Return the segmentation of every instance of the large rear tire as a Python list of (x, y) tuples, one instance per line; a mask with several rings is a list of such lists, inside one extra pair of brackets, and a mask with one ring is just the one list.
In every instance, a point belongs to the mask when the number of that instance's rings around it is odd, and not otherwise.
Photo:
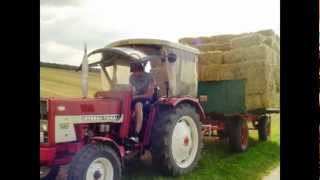
[(108, 180), (121, 180), (121, 165), (119, 157), (115, 151), (109, 146), (101, 144), (94, 145), (90, 144), (83, 148), (80, 152), (76, 154), (71, 163), (69, 169), (68, 176), (67, 180), (93, 180), (97, 179)]
[(246, 150), (248, 146), (248, 137), (249, 135), (247, 123), (245, 120), (239, 118), (231, 120), (230, 127), (229, 136), (230, 134), (229, 139), (230, 147), (231, 151), (238, 152), (242, 152)]
[(199, 116), (194, 107), (188, 104), (182, 104), (175, 108), (170, 109), (163, 112), (159, 112), (158, 117), (153, 127), (151, 138), (151, 150), (153, 162), (154, 165), (167, 175), (176, 176), (184, 174), (189, 172), (193, 170), (196, 166), (200, 158), (201, 153), (203, 145), (202, 139), (202, 135), (200, 129), (200, 123)]

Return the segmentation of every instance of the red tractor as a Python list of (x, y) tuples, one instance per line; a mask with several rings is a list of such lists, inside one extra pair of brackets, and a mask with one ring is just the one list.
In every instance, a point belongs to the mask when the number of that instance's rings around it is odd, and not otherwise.
[[(200, 120), (205, 117), (196, 95), (197, 73), (196, 69), (198, 51), (192, 48), (159, 40), (132, 40), (117, 42), (105, 48), (96, 50), (86, 56), (89, 67), (100, 66), (104, 90), (96, 93), (94, 98), (56, 98), (42, 99), (40, 111), (41, 118), (40, 149), (40, 160), (41, 168), (44, 178), (53, 175), (59, 165), (70, 163), (68, 179), (72, 180), (91, 179), (120, 179), (122, 167), (126, 158), (143, 154), (145, 150), (150, 150), (153, 160), (164, 173), (172, 175), (179, 175), (189, 172), (196, 166), (201, 154), (202, 142)], [(157, 67), (157, 64), (168, 71), (169, 78), (165, 88), (159, 89), (162, 84), (157, 87), (151, 105), (145, 110), (141, 144), (132, 144), (127, 141), (128, 136), (133, 132), (134, 123), (132, 119), (131, 102), (132, 92), (128, 85), (129, 75), (129, 65), (131, 61), (140, 61), (150, 69)], [(185, 68), (189, 70), (188, 79), (179, 77), (175, 69)], [(181, 89), (182, 82), (186, 87), (190, 86), (190, 89)]]
[[(129, 40), (119, 41), (85, 55), (82, 65), (84, 98), (49, 98), (40, 100), (40, 120), (41, 124), (40, 141), (40, 176), (45, 179), (56, 175), (59, 166), (69, 164), (68, 180), (102, 180), (121, 179), (122, 169), (127, 159), (140, 156), (146, 151), (150, 151), (154, 165), (165, 174), (175, 176), (190, 172), (197, 166), (203, 145), (202, 135), (223, 137), (226, 133), (230, 138), (232, 147), (239, 152), (247, 149), (248, 139), (248, 128), (244, 120), (238, 120), (231, 124), (221, 116), (213, 116), (209, 118), (202, 108), (201, 101), (205, 100), (205, 96), (198, 96), (197, 64), (199, 51), (190, 47), (166, 41), (151, 39), (133, 39)], [(145, 110), (140, 143), (134, 145), (128, 141), (128, 137), (134, 132), (133, 112), (131, 107), (132, 91), (129, 85), (129, 78), (130, 74), (129, 65), (131, 61), (140, 61), (153, 76), (157, 84), (152, 102)], [(86, 83), (88, 67), (100, 67), (103, 91), (95, 93), (94, 98), (86, 98), (87, 87)], [(264, 121), (258, 125), (259, 116), (245, 114), (247, 115), (237, 115), (238, 119), (242, 117), (252, 121), (262, 134), (265, 140), (270, 127), (267, 116), (261, 116)]]

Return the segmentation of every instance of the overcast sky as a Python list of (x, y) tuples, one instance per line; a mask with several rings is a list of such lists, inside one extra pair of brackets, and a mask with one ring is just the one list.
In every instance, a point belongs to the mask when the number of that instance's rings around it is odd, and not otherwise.
[(40, 0), (40, 56), (42, 61), (64, 64), (79, 65), (83, 54), (83, 45), (85, 41), (88, 46), (88, 51), (102, 47), (113, 41), (130, 38), (157, 38), (177, 42), (179, 38), (186, 37), (209, 36), (224, 34), (248, 32), (266, 29), (272, 29), (278, 34), (280, 34), (280, 4), (279, 0), (192, 0), (185, 1), (177, 0), (163, 0), (159, 1), (143, 0), (116, 0), (112, 1), (102, 0)]

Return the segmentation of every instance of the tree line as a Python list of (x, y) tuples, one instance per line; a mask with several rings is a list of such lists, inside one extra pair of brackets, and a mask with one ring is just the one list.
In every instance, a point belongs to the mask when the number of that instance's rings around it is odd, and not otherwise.
[[(59, 69), (70, 70), (75, 71), (79, 69), (79, 66), (76, 66), (64, 64), (51, 63), (45, 62), (40, 61), (40, 67), (44, 67), (53, 68)], [(89, 72), (100, 72), (100, 70), (96, 68), (89, 68)]]

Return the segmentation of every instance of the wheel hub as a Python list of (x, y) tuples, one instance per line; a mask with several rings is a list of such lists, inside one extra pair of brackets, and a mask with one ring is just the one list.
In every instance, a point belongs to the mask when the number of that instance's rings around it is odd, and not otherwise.
[(188, 146), (189, 142), (189, 138), (186, 136), (184, 139), (184, 145), (187, 146)]
[(102, 176), (100, 172), (101, 171), (95, 171), (93, 177), (94, 175), (94, 179), (97, 180)]

